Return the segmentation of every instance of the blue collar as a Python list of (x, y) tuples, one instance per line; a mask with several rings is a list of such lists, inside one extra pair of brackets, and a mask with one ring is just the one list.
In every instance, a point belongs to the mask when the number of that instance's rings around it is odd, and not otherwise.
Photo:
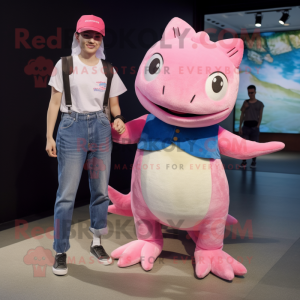
[(153, 151), (161, 150), (168, 147), (173, 143), (174, 144), (184, 151), (194, 156), (204, 158), (220, 159), (220, 154), (218, 146), (218, 133), (219, 125), (214, 125), (206, 127), (192, 128), (179, 127), (168, 124), (162, 121), (153, 115), (149, 114), (138, 144), (138, 149)]

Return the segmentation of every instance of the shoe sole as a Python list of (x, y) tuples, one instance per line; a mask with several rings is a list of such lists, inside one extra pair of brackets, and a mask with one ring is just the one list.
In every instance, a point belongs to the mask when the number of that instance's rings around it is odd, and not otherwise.
[(97, 258), (94, 254), (90, 252), (90, 256), (91, 255), (97, 259), (101, 264), (105, 265), (109, 265), (112, 263), (112, 259), (111, 256), (109, 260), (101, 260)]
[(68, 271), (68, 268), (64, 269), (56, 269), (53, 267), (52, 266), (52, 270), (55, 275), (66, 275)]

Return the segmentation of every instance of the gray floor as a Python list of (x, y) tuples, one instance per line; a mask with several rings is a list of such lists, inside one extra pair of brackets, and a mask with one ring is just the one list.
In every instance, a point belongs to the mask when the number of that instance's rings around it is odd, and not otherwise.
[[(235, 277), (231, 283), (210, 274), (202, 280), (195, 278), (192, 260), (194, 245), (185, 232), (164, 227), (164, 250), (150, 272), (143, 271), (139, 264), (126, 268), (118, 268), (116, 261), (110, 266), (101, 265), (90, 258), (89, 248), (92, 235), (88, 232), (89, 220), (88, 205), (74, 209), (72, 232), (70, 240), (71, 248), (67, 253), (70, 259), (68, 276), (58, 277), (52, 274), (51, 266), (37, 268), (35, 256), (39, 259), (38, 249), (48, 249), (48, 256), (52, 255), (53, 216), (31, 222), (22, 231), (28, 235), (17, 235), (22, 228), (10, 228), (0, 232), (0, 252), (1, 262), (0, 289), (0, 299), (31, 299), (133, 299), (180, 299), (199, 298), (216, 300), (221, 299), (268, 299), (277, 300), (300, 299), (300, 201), (299, 192), (300, 174), (293, 174), (258, 171), (246, 171), (226, 170), (230, 187), (230, 213), (239, 220), (242, 228), (248, 227), (245, 238), (240, 234), (234, 235), (232, 227), (226, 231), (224, 250), (234, 257), (242, 260), (249, 272), (243, 277)], [(117, 247), (135, 239), (135, 233), (132, 218), (113, 215), (108, 215), (110, 234), (102, 241), (107, 251), (111, 252)], [(25, 263), (31, 249), (36, 251), (29, 262)], [(40, 230), (36, 236), (31, 235), (33, 229)]]
[[(261, 156), (257, 158), (257, 171), (262, 172), (284, 173), (289, 174), (300, 174), (300, 154), (297, 152), (285, 152), (281, 151), (267, 155)], [(232, 170), (236, 170), (240, 171), (238, 166), (241, 162), (241, 160), (238, 160), (224, 156), (222, 156), (222, 161), (225, 169)], [(247, 160), (247, 165), (246, 170), (251, 170), (250, 166), (252, 159)]]

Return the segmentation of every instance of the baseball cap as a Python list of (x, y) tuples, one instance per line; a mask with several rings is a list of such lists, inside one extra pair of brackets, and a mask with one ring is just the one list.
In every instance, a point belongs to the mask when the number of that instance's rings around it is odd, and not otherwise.
[(76, 30), (79, 33), (84, 31), (91, 30), (99, 32), (104, 36), (105, 36), (105, 26), (104, 21), (100, 18), (96, 16), (92, 15), (84, 15), (82, 16), (81, 16), (77, 23)]

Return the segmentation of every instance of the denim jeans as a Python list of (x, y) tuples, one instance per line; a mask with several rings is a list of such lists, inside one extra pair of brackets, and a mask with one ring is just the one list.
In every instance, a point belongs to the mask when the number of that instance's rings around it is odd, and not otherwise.
[(97, 236), (107, 234), (107, 212), (109, 203), (108, 192), (108, 183), (110, 174), (112, 143), (110, 122), (102, 111), (88, 113), (81, 113), (73, 112), (69, 115), (68, 113), (62, 113), (62, 117), (58, 129), (56, 141), (58, 166), (58, 180), (59, 184), (56, 196), (56, 200), (54, 208), (54, 239), (53, 248), (56, 252), (61, 253), (66, 252), (70, 247), (69, 241), (72, 218), (75, 199), (83, 168), (87, 169), (88, 173), (89, 185), (91, 195), (89, 208), (91, 224), (89, 230)]

